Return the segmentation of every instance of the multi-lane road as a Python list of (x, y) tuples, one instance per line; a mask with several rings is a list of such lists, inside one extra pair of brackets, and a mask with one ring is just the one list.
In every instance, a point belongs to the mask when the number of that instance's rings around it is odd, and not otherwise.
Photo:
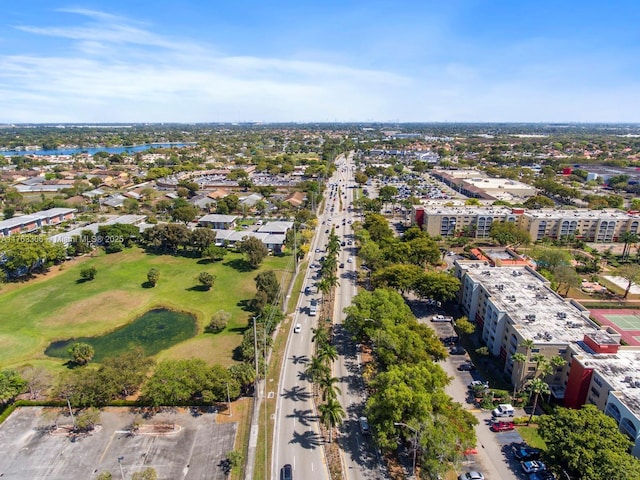
[[(336, 290), (333, 318), (334, 322), (334, 341), (339, 353), (339, 359), (333, 364), (334, 376), (339, 377), (341, 393), (338, 398), (347, 414), (338, 439), (347, 478), (354, 480), (380, 478), (379, 464), (369, 435), (363, 435), (358, 426), (358, 417), (362, 415), (365, 399), (357, 348), (342, 329), (343, 311), (357, 292), (357, 270), (352, 225), (358, 218), (350, 207), (353, 200), (353, 165), (351, 157), (340, 156), (336, 161), (337, 170), (328, 182), (325, 206), (318, 219), (319, 227), (311, 245), (309, 267), (305, 273), (302, 293), (299, 299), (286, 346), (284, 364), (281, 373), (276, 411), (271, 479), (279, 480), (281, 467), (291, 464), (294, 479), (329, 479), (328, 471), (322, 445), (325, 440), (320, 435), (317, 415), (312, 398), (312, 385), (305, 379), (304, 371), (313, 354), (312, 331), (317, 325), (318, 316), (310, 316), (311, 303), (321, 300), (315, 284), (317, 280), (317, 264), (325, 252), (331, 228), (341, 239), (342, 245), (338, 260), (339, 285)], [(299, 323), (300, 330), (297, 334), (294, 330)]]

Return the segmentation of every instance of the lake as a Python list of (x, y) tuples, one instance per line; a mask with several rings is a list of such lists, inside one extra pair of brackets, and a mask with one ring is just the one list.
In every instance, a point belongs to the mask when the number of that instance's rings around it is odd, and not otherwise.
[(98, 152), (106, 152), (111, 154), (130, 153), (142, 152), (152, 148), (165, 148), (193, 146), (198, 144), (194, 142), (189, 143), (155, 143), (140, 145), (116, 147), (79, 148), (73, 149), (39, 150), (11, 151), (4, 151), (0, 150), (0, 155), (7, 157), (13, 156), (36, 155), (40, 156), (51, 155), (70, 155), (82, 153), (86, 153), (93, 155)]

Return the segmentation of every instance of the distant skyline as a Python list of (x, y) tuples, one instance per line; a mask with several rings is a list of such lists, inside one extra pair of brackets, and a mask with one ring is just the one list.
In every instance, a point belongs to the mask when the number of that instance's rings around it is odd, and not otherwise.
[(250, 1), (224, 2), (148, 0), (98, 0), (70, 3), (53, 0), (30, 0), (4, 5), (0, 25), (0, 123), (239, 122), (640, 122), (640, 1), (623, 0), (607, 3), (591, 1), (426, 0), (422, 1)]

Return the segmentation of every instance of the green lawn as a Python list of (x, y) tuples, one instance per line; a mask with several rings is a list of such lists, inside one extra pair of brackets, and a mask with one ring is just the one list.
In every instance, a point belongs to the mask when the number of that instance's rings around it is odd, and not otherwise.
[[(60, 271), (55, 266), (50, 275), (21, 284), (5, 285), (0, 294), (0, 368), (19, 365), (27, 362), (60, 365), (63, 361), (45, 356), (44, 351), (51, 341), (67, 339), (71, 337), (94, 336), (110, 331), (131, 321), (151, 308), (162, 306), (190, 312), (196, 316), (199, 328), (196, 336), (158, 354), (158, 358), (182, 358), (199, 357), (211, 362), (230, 364), (233, 350), (241, 343), (243, 329), (247, 324), (250, 314), (243, 305), (255, 295), (254, 278), (258, 271), (247, 270), (240, 254), (230, 252), (222, 262), (204, 263), (198, 259), (178, 257), (148, 255), (136, 248), (112, 255), (98, 254), (92, 258), (77, 259), (66, 263)], [(202, 333), (212, 314), (221, 309), (233, 313), (228, 329), (217, 335)], [(291, 256), (265, 258), (261, 270), (275, 270), (279, 280), (291, 263)], [(196, 277), (201, 271), (208, 271), (217, 277), (211, 291), (199, 291)], [(98, 272), (94, 281), (78, 283), (80, 268), (95, 266)], [(146, 274), (152, 266), (160, 270), (160, 280), (155, 288), (145, 288)]]

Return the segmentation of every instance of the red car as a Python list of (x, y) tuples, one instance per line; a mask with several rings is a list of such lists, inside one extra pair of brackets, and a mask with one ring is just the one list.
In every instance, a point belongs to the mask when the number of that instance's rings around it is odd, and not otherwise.
[(515, 426), (513, 422), (503, 422), (499, 421), (501, 422), (494, 422), (490, 427), (492, 431), (497, 432), (510, 431), (515, 429)]

